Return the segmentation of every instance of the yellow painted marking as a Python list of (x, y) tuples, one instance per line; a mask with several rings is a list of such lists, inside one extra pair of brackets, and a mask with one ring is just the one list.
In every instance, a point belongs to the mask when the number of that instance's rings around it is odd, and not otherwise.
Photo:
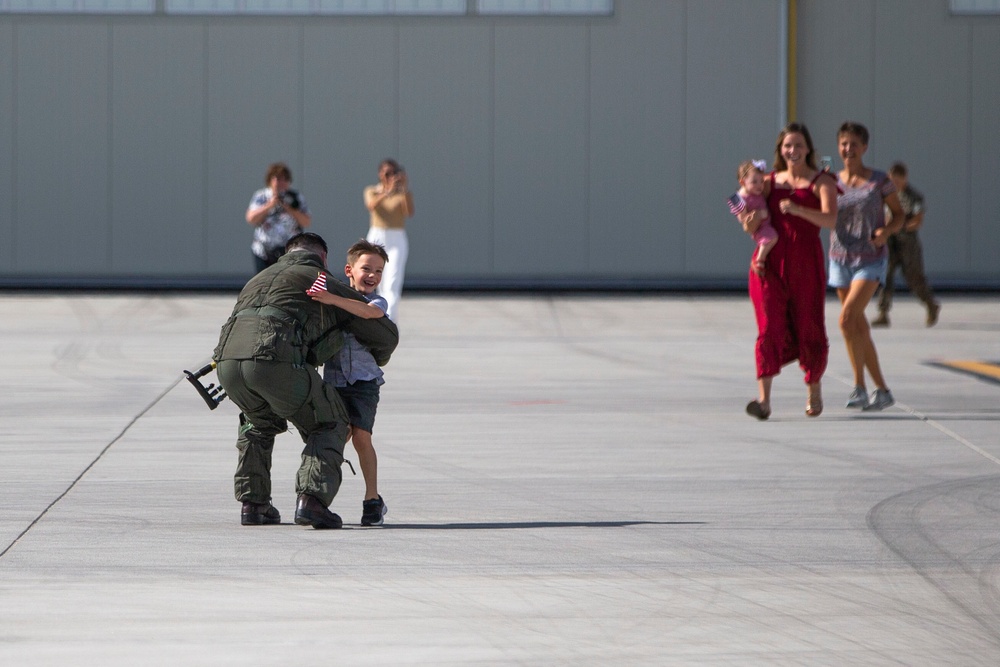
[(935, 365), (971, 374), (982, 378), (1000, 382), (1000, 364), (996, 363), (970, 360), (950, 360), (935, 362)]

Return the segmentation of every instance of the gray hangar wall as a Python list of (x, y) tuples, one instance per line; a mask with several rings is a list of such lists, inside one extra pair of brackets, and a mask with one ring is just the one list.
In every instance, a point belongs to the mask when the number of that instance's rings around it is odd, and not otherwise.
[(927, 271), (933, 282), (963, 286), (1000, 286), (1000, 209), (996, 196), (1000, 174), (1000, 25), (1000, 15), (963, 16), (950, 14), (948, 0), (799, 0), (798, 112), (809, 124), (819, 151), (836, 156), (836, 130), (845, 119), (863, 122), (872, 133), (866, 163), (882, 169), (901, 159), (910, 167), (910, 182), (925, 195), (928, 209), (921, 234)]
[[(374, 179), (378, 160), (393, 155), (407, 166), (416, 200), (407, 277), (410, 286), (655, 286), (741, 284), (752, 247), (725, 208), (738, 160), (770, 156), (784, 113), (782, 0), (617, 0), (611, 17), (265, 17), (0, 14), (0, 285), (238, 285), (251, 273), (250, 230), (242, 216), (270, 161), (286, 160), (313, 213), (313, 229), (330, 241), (333, 258), (368, 229), (360, 190)], [(1000, 25), (992, 18), (951, 17), (945, 0), (798, 1), (798, 108), (826, 154), (834, 154), (834, 129), (847, 116), (873, 127), (872, 164), (907, 158), (916, 184), (928, 194), (927, 261), (931, 275), (954, 281), (996, 281), (1000, 230), (989, 192), (989, 175), (999, 173), (1000, 139), (994, 118), (1000, 91), (990, 63), (1000, 57)], [(925, 54), (923, 44), (941, 39), (940, 53)]]

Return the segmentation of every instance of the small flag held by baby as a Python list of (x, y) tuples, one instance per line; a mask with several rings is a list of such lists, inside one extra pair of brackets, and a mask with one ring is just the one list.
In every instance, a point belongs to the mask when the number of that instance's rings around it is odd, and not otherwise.
[(735, 215), (737, 215), (746, 209), (746, 201), (737, 193), (735, 193), (727, 199), (731, 212)]
[(326, 274), (321, 271), (318, 277), (306, 292), (308, 295), (312, 296), (322, 292), (327, 291)]

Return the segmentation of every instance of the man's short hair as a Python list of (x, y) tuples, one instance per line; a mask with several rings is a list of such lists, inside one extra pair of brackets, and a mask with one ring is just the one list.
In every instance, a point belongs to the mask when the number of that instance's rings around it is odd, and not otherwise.
[(383, 245), (370, 242), (364, 239), (360, 239), (347, 250), (347, 263), (352, 266), (363, 254), (374, 254), (380, 256), (384, 262), (388, 263), (388, 255)]
[(905, 164), (901, 161), (897, 161), (890, 166), (889, 170), (889, 174), (899, 177), (906, 177), (908, 174), (908, 170)]
[(317, 234), (310, 232), (304, 232), (291, 237), (285, 245), (285, 253), (295, 250), (311, 251), (319, 254), (320, 252), (327, 253), (328, 249), (327, 245), (323, 238)]

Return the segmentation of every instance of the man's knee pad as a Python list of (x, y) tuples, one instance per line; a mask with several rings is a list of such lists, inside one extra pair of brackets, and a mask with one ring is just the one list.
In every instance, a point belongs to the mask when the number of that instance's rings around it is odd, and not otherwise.
[(253, 420), (242, 411), (239, 416), (240, 427), (239, 428), (239, 434), (241, 437), (246, 436), (256, 440), (263, 438), (269, 438), (272, 442), (275, 436), (288, 430), (288, 425), (287, 420), (275, 416), (270, 418), (254, 417)]

